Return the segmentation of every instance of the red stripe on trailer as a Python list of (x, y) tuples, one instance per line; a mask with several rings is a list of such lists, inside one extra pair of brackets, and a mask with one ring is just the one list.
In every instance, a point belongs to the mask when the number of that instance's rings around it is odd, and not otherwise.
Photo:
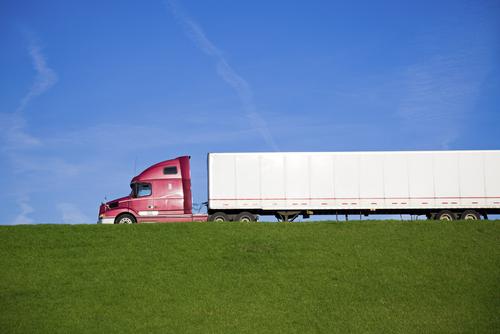
[(329, 198), (212, 198), (209, 200), (348, 200), (352, 199), (361, 200), (372, 200), (377, 199), (382, 200), (409, 199), (407, 200), (424, 199), (493, 199), (500, 198), (500, 196), (478, 197), (471, 197), (467, 196), (457, 197), (446, 197), (392, 197), (380, 198), (382, 197), (372, 198), (359, 197), (353, 198), (337, 198), (333, 197)]

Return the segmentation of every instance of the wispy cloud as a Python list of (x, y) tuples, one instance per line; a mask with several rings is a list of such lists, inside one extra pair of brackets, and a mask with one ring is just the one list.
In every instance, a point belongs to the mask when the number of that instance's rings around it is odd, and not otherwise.
[(0, 114), (0, 128), (4, 142), (2, 146), (2, 151), (10, 151), (23, 149), (37, 147), (41, 145), (41, 141), (27, 132), (26, 129), (27, 123), (23, 113), (19, 111), (20, 112), (8, 113), (4, 113)]
[(214, 61), (217, 74), (223, 80), (236, 92), (244, 108), (245, 116), (249, 121), (252, 127), (257, 130), (270, 148), (276, 151), (280, 151), (266, 121), (257, 110), (254, 100), (253, 92), (248, 82), (236, 72), (228, 62), (219, 48), (208, 38), (200, 25), (185, 13), (177, 1), (166, 1), (167, 6), (183, 28), (185, 32), (201, 51), (212, 58)]
[(5, 140), (4, 150), (8, 150), (37, 147), (41, 145), (41, 140), (30, 134), (26, 130), (27, 122), (24, 113), (30, 102), (36, 97), (41, 95), (47, 91), (57, 82), (58, 78), (54, 70), (49, 67), (45, 57), (42, 52), (41, 48), (34, 38), (31, 38), (29, 42), (28, 51), (31, 58), (33, 67), (36, 73), (34, 81), (28, 92), (22, 98), (16, 110), (12, 113), (2, 115), (2, 118), (5, 122), (3, 127)]
[(42, 173), (46, 176), (63, 177), (73, 177), (78, 175), (83, 170), (83, 166), (71, 163), (58, 157), (45, 156), (44, 154), (40, 154), (36, 155), (32, 154), (16, 154), (11, 156), (11, 161), (15, 168), (14, 173), (18, 175), (29, 173), (31, 174), (36, 173)]
[(17, 201), (18, 207), (19, 205), (20, 212), (14, 219), (12, 223), (13, 224), (31, 224), (33, 223), (33, 219), (29, 217), (29, 214), (33, 212), (34, 210), (30, 204), (29, 198), (27, 194), (23, 194), (18, 197), (16, 203)]
[[(26, 130), (27, 126), (25, 111), (32, 100), (49, 90), (57, 81), (57, 76), (54, 70), (49, 67), (38, 43), (32, 37), (29, 42), (28, 49), (36, 75), (33, 83), (28, 92), (22, 97), (16, 110), (10, 113), (4, 113), (0, 115), (2, 135), (3, 142), (2, 151), (6, 152), (15, 173), (20, 173), (23, 169), (22, 157), (25, 150), (39, 147), (42, 143), (40, 139), (32, 135)], [(20, 212), (13, 220), (12, 224), (28, 224), (33, 223), (33, 219), (28, 216), (34, 212), (34, 208), (30, 205), (29, 191), (27, 187), (19, 187), (16, 201), (18, 205)]]
[(397, 114), (403, 121), (405, 126), (414, 130), (419, 128), (421, 133), (426, 133), (431, 136), (442, 149), (449, 149), (455, 141), (459, 138), (469, 111), (473, 109), (479, 95), (481, 85), (488, 70), (481, 63), (481, 54), (470, 54), (464, 51), (460, 54), (435, 56), (423, 62), (411, 65), (404, 71), (401, 83), (402, 99)]
[(490, 46), (492, 41), (490, 29), (485, 24), (487, 10), (469, 14), (474, 23), (472, 28), (471, 21), (460, 22), (457, 17), (449, 17), (443, 20), (439, 26), (435, 26), (415, 37), (414, 43), (422, 51), (418, 61), (408, 66), (403, 70), (394, 90), (395, 96), (401, 99), (397, 114), (403, 122), (405, 127), (415, 134), (419, 133), (419, 141), (432, 140), (433, 147), (439, 145), (444, 149), (452, 148), (464, 134), (468, 121), (476, 107), (483, 83), (494, 64)]
[(47, 65), (46, 57), (43, 54), (41, 48), (37, 42), (33, 39), (31, 39), (28, 49), (29, 53), (31, 57), (33, 66), (36, 72), (36, 76), (34, 81), (30, 89), (27, 94), (23, 97), (17, 110), (15, 111), (18, 113), (24, 111), (30, 101), (36, 97), (44, 93), (48, 90), (57, 82), (58, 78), (56, 72)]
[(71, 203), (61, 203), (56, 206), (62, 215), (62, 219), (65, 224), (88, 224), (94, 222), (82, 212), (80, 210), (78, 207)]

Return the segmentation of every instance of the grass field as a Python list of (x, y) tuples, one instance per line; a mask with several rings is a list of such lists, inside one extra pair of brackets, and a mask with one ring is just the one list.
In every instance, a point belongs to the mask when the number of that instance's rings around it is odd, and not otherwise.
[(500, 333), (500, 222), (403, 222), (365, 221), (342, 223), (197, 223), (126, 225), (120, 226), (84, 225), (0, 226), (0, 333), (335, 333)]

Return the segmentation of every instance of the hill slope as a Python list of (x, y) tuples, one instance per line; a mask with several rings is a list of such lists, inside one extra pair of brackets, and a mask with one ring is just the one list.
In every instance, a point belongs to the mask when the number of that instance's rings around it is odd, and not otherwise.
[(268, 223), (194, 223), (118, 226), (0, 226), (0, 333), (104, 333), (194, 333), (331, 333), (362, 332), (399, 333), (498, 332), (500, 308), (500, 222), (373, 222), (272, 224)]

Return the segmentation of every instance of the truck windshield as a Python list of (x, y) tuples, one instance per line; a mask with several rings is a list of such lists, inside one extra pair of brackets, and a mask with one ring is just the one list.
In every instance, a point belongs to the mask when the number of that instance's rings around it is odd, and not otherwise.
[(150, 196), (152, 192), (151, 184), (145, 183), (132, 183), (131, 185), (130, 183), (131, 191), (131, 196), (135, 198), (137, 197), (141, 197)]

